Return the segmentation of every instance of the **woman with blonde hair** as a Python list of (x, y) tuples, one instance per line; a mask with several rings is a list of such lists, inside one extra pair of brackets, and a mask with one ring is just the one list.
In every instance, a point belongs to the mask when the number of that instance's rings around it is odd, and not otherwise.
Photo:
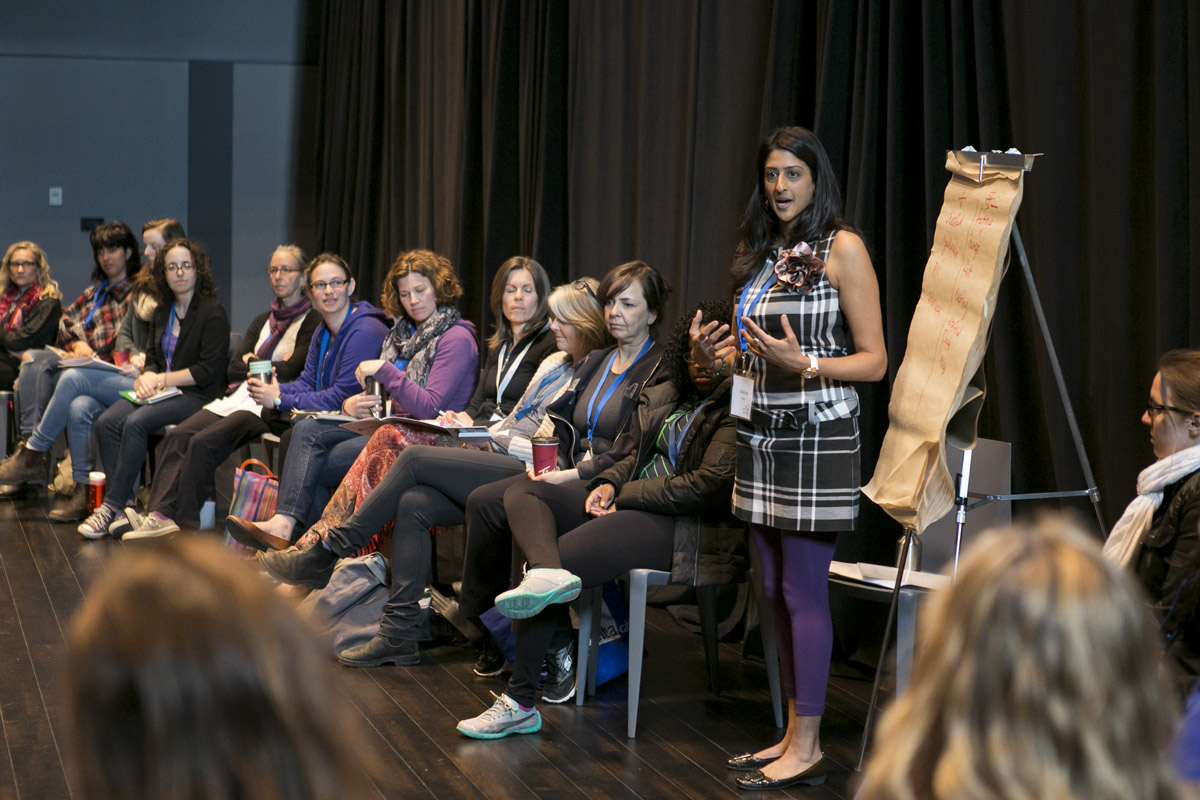
[(13, 387), (20, 365), (20, 356), (26, 350), (44, 347), (54, 342), (62, 312), (61, 293), (57, 284), (50, 276), (50, 268), (44, 251), (32, 241), (20, 241), (9, 246), (0, 265), (0, 390), (9, 390)]
[(1005, 800), (1009, 799), (1166, 800), (1180, 796), (1167, 755), (1175, 714), (1158, 667), (1161, 646), (1133, 580), (1101, 555), (1098, 544), (1061, 516), (1045, 516), (1033, 524), (984, 534), (963, 559), (956, 584), (930, 598), (928, 633), (918, 653), (914, 683), (885, 714), (859, 797), (865, 800)]
[(374, 768), (349, 704), (329, 687), (333, 681), (318, 639), (260, 577), (225, 553), (216, 542), (182, 538), (157, 547), (130, 550), (99, 578), (68, 629), (67, 696), (75, 794), (95, 800), (294, 798), (310, 800), (366, 797), (374, 793), (368, 779)]

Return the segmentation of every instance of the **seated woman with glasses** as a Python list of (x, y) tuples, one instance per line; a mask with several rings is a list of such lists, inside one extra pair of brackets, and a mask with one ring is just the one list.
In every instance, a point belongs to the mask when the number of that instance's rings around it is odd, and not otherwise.
[[(607, 331), (618, 341), (614, 347), (591, 351), (574, 367), (569, 382), (550, 393), (551, 383), (539, 390), (537, 379), (530, 383), (536, 402), (522, 402), (531, 418), (544, 418), (534, 434), (526, 433), (488, 451), (448, 447), (411, 446), (402, 452), (377, 488), (346, 522), (329, 530), (320, 543), (309, 548), (259, 554), (260, 564), (279, 581), (319, 588), (327, 583), (339, 558), (355, 553), (386, 523), (393, 520), (393, 596), (386, 607), (379, 634), (365, 644), (340, 653), (339, 660), (346, 666), (412, 665), (419, 662), (418, 632), (419, 604), (429, 569), (430, 527), (462, 523), (470, 493), (497, 487), (501, 495), (511, 480), (527, 481), (526, 473), (533, 463), (530, 438), (556, 432), (560, 438), (561, 470), (542, 475), (560, 479), (568, 473), (589, 479), (620, 459), (613, 444), (628, 426), (642, 388), (662, 382), (661, 349), (650, 333), (669, 290), (659, 274), (643, 262), (631, 262), (612, 269), (595, 293), (590, 285), (559, 287), (550, 299), (560, 348), (571, 353), (573, 365), (579, 358), (578, 328), (563, 324), (554, 300), (559, 297), (597, 296), (606, 309)], [(467, 559), (464, 566), (462, 595), (480, 596), (498, 582), (507, 589), (511, 542), (482, 541), (488, 552), (472, 559), (471, 550), (477, 546), (474, 521), (468, 519)], [(494, 590), (484, 606), (472, 612), (472, 622), (490, 605)], [(483, 652), (475, 672), (483, 675), (487, 652)], [(611, 307), (628, 302), (630, 306), (615, 314)], [(498, 666), (490, 666), (493, 675), (504, 666), (502, 657)], [(509, 419), (523, 414), (521, 407)]]
[(61, 294), (57, 282), (52, 279), (45, 254), (39, 246), (29, 240), (10, 244), (0, 265), (0, 390), (12, 390), (20, 365), (20, 357), (26, 350), (44, 347), (54, 342), (62, 313)]
[(93, 228), (90, 239), (95, 267), (91, 276), (93, 283), (71, 304), (64, 309), (60, 320), (56, 348), (32, 349), (23, 352), (17, 385), (21, 400), (20, 427), (22, 438), (27, 441), (34, 431), (52, 397), (58, 381), (67, 371), (60, 369), (60, 350), (68, 356), (90, 357), (112, 363), (116, 336), (127, 312), (133, 281), (142, 269), (136, 237), (126, 224), (116, 221)]
[(77, 528), (86, 538), (99, 538), (109, 533), (110, 526), (120, 518), (122, 509), (132, 504), (134, 489), (146, 454), (150, 432), (185, 419), (224, 391), (230, 327), (225, 310), (219, 303), (208, 259), (201, 245), (186, 239), (171, 240), (158, 252), (153, 268), (159, 305), (156, 309), (146, 367), (134, 382), (133, 401), (123, 396), (98, 417), (95, 427), (98, 446), (107, 477), (105, 502)]
[[(199, 527), (201, 506), (215, 494), (214, 472), (234, 450), (273, 430), (272, 423), (279, 418), (278, 412), (264, 410), (250, 395), (247, 379), (251, 361), (268, 362), (278, 379), (286, 384), (299, 378), (306, 363), (310, 344), (323, 316), (311, 310), (311, 303), (304, 291), (306, 256), (296, 245), (280, 245), (273, 253), (267, 273), (275, 296), (270, 309), (255, 317), (230, 360), (226, 375), (233, 389), (175, 427), (164, 439), (147, 506), (149, 512), (130, 520), (134, 532), (144, 536), (163, 535), (177, 531), (180, 523), (193, 528)], [(326, 405), (333, 410), (345, 396), (333, 394)], [(283, 430), (281, 421), (274, 429), (276, 433)]]
[(1110, 534), (1104, 548), (1105, 556), (1131, 569), (1152, 602), (1168, 646), (1169, 660), (1181, 700), (1195, 689), (1200, 671), (1200, 627), (1188, 623), (1196, 618), (1197, 590), (1200, 586), (1200, 376), (1200, 349), (1172, 350), (1160, 357), (1142, 422), (1150, 427), (1150, 441), (1157, 460), (1138, 475), (1136, 498), (1127, 507)]
[[(543, 359), (555, 349), (555, 339), (550, 328), (548, 301), (549, 279), (541, 265), (531, 258), (516, 256), (505, 262), (495, 277), (491, 291), (492, 308), (497, 320), (497, 330), (489, 342), (490, 354), (482, 369), (473, 397), (464, 412), (446, 411), (438, 418), (446, 426), (470, 426), (496, 423), (512, 411)], [(334, 492), (319, 518), (296, 544), (301, 550), (316, 542), (328, 528), (342, 523), (372, 492), (401, 451), (409, 446), (450, 444), (456, 439), (450, 431), (441, 432), (399, 421), (382, 426), (373, 433)], [(250, 521), (230, 519), (230, 529), (237, 529), (239, 538), (256, 542), (260, 549), (285, 549), (291, 543), (265, 531)], [(391, 529), (389, 524), (380, 533), (381, 537)], [(375, 549), (377, 540), (366, 548)]]
[[(454, 304), (463, 289), (448, 258), (426, 250), (402, 251), (384, 279), (383, 308), (397, 320), (377, 357), (360, 362), (354, 375), (363, 388), (373, 378), (392, 400), (393, 414), (429, 420), (443, 410), (465, 409), (474, 391), (479, 362), (474, 324), (463, 319)], [(232, 517), (227, 518), (227, 531), (241, 543), (257, 548), (265, 533), (289, 543), (298, 523), (309, 524), (317, 492), (338, 486), (369, 438), (341, 427), (341, 422), (308, 418), (294, 423), (281, 477), (276, 514), (270, 520), (255, 524)], [(382, 412), (382, 394), (362, 392), (350, 395), (340, 406), (343, 414), (360, 419)], [(252, 380), (251, 393), (265, 405), (273, 402), (284, 411), (303, 407), (277, 398), (275, 386)], [(328, 292), (314, 283), (314, 297), (320, 298)], [(341, 291), (340, 282), (330, 281), (326, 290)]]

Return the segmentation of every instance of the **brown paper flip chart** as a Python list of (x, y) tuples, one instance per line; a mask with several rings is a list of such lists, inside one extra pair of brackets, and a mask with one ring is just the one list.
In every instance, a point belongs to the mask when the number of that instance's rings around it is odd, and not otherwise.
[(910, 328), (905, 355), (898, 370), (889, 405), (889, 424), (875, 472), (863, 492), (900, 523), (919, 532), (954, 508), (955, 486), (945, 462), (945, 441), (964, 448), (974, 446), (976, 424), (984, 393), (981, 368), (1000, 285), (1006, 268), (1010, 235), (1023, 192), (1023, 168), (981, 164), (978, 157), (950, 150), (945, 167), (951, 173), (922, 282), (922, 291)]

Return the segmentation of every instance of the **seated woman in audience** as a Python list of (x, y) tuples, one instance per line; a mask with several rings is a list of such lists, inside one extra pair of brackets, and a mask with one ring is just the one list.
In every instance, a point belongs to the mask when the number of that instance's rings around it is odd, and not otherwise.
[[(69, 447), (73, 485), (70, 493), (59, 497), (48, 514), (51, 520), (62, 522), (80, 522), (87, 514), (87, 480), (93, 465), (92, 431), (96, 418), (120, 397), (119, 392), (132, 390), (136, 376), (145, 363), (145, 354), (150, 342), (150, 324), (142, 321), (151, 319), (158, 302), (154, 288), (153, 269), (140, 270), (133, 280), (128, 296), (128, 310), (113, 347), (114, 362), (127, 356), (128, 362), (120, 372), (78, 367), (63, 370), (39, 422), (22, 449), (0, 464), (0, 483), (14, 484), (44, 482), (46, 469), (44, 460), (59, 435), (65, 430)], [(183, 238), (183, 227), (172, 218), (148, 221), (143, 229), (147, 264), (151, 266), (166, 237)]]
[[(491, 298), (498, 328), (489, 341), (490, 354), (483, 368), (473, 396), (464, 412), (445, 411), (441, 416), (443, 423), (452, 426), (496, 423), (513, 409), (542, 360), (554, 350), (555, 340), (549, 326), (548, 296), (550, 292), (548, 277), (539, 263), (529, 258), (517, 256), (504, 263), (493, 282)], [(452, 432), (441, 433), (401, 422), (393, 422), (378, 429), (359, 453), (319, 518), (296, 544), (301, 550), (312, 545), (329, 527), (340, 524), (362, 503), (386, 473), (400, 451), (409, 446), (447, 444), (454, 440)], [(230, 518), (229, 527), (242, 540), (255, 542), (259, 549), (285, 549), (291, 543), (267, 532), (252, 522)], [(390, 524), (380, 533), (385, 536)], [(374, 549), (375, 540), (366, 548)]]
[[(215, 496), (214, 475), (221, 463), (235, 450), (272, 430), (260, 406), (250, 395), (247, 379), (250, 361), (268, 361), (283, 390), (300, 376), (307, 360), (311, 339), (323, 320), (321, 313), (310, 313), (311, 303), (304, 291), (306, 256), (296, 245), (280, 245), (273, 254), (267, 272), (275, 296), (270, 309), (255, 317), (231, 358), (226, 373), (227, 381), (236, 387), (225, 396), (213, 401), (178, 425), (164, 438), (148, 501), (149, 513), (130, 519), (134, 532), (163, 535), (179, 530), (176, 519), (194, 529), (200, 526), (200, 510), (206, 499)], [(325, 406), (335, 409), (346, 396), (334, 392)], [(331, 317), (335, 325), (343, 319), (345, 309), (337, 309)], [(330, 264), (329, 271), (335, 275), (339, 267)]]
[(0, 390), (12, 390), (19, 369), (21, 356), (26, 350), (46, 347), (55, 341), (62, 312), (61, 295), (57, 282), (52, 279), (45, 254), (39, 246), (29, 240), (10, 244), (0, 265)]
[[(218, 301), (209, 262), (203, 249), (193, 241), (181, 239), (168, 242), (158, 253), (153, 267), (158, 300), (146, 366), (135, 381), (133, 391), (140, 403), (122, 397), (100, 415), (95, 425), (98, 446), (107, 477), (105, 502), (77, 528), (88, 539), (106, 535), (125, 507), (132, 504), (134, 490), (147, 450), (149, 433), (184, 420), (224, 390), (230, 327), (226, 312)], [(173, 397), (159, 395), (166, 390), (175, 390)]]
[(1161, 646), (1133, 579), (1102, 557), (1093, 539), (1065, 519), (1051, 516), (1032, 524), (987, 533), (969, 548), (958, 571), (957, 583), (932, 595), (911, 684), (884, 715), (858, 797), (862, 800), (926, 799), (931, 800), (1047, 798), (1062, 800), (1170, 800), (1180, 796), (1167, 751), (1176, 716), (1158, 667)]
[(378, 796), (369, 779), (378, 772), (354, 709), (339, 692), (328, 690), (334, 681), (320, 643), (289, 606), (248, 569), (212, 542), (183, 538), (163, 546), (129, 551), (99, 576), (68, 630), (66, 698), (72, 787), (77, 796), (98, 800), (150, 800), (154, 798), (295, 798), (335, 800)]
[[(146, 269), (134, 280), (129, 300), (129, 309), (118, 332), (114, 347), (115, 359), (128, 358), (128, 363), (140, 371), (145, 364), (154, 312), (158, 303), (155, 293), (152, 270)], [(158, 252), (168, 240), (185, 238), (186, 234), (182, 225), (174, 219), (165, 218), (147, 221), (143, 226), (144, 264), (152, 266)]]
[[(383, 308), (397, 320), (377, 357), (361, 361), (355, 374), (360, 387), (373, 377), (392, 400), (394, 414), (430, 420), (443, 409), (462, 410), (473, 394), (478, 367), (478, 350), (473, 323), (463, 319), (453, 304), (463, 291), (449, 259), (427, 250), (414, 250), (401, 253), (384, 279)], [(276, 515), (254, 527), (283, 541), (291, 541), (298, 522), (308, 525), (314, 497), (319, 490), (338, 486), (369, 438), (342, 428), (339, 422), (305, 419), (294, 424), (281, 476)], [(342, 413), (361, 419), (381, 410), (381, 395), (362, 392), (350, 395), (341, 405)], [(227, 518), (227, 531), (241, 543), (258, 548), (258, 541), (243, 520)], [(264, 405), (275, 400), (276, 386), (252, 381), (251, 393)], [(303, 408), (283, 398), (275, 404), (282, 409)]]
[[(356, 553), (387, 522), (394, 521), (392, 561), (392, 596), (386, 606), (378, 635), (364, 645), (343, 651), (338, 659), (347, 666), (409, 665), (418, 663), (419, 602), (427, 580), (431, 557), (430, 526), (461, 524), (467, 496), (473, 488), (508, 476), (522, 475), (532, 463), (531, 438), (552, 428), (547, 417), (552, 410), (572, 406), (581, 384), (592, 385), (583, 375), (585, 371), (594, 372), (608, 350), (593, 350), (581, 360), (590, 347), (604, 341), (605, 330), (590, 278), (557, 288), (549, 297), (556, 342), (567, 358), (547, 357), (514, 412), (492, 427), (494, 438), (489, 451), (447, 447), (413, 446), (402, 452), (375, 491), (342, 525), (331, 528), (321, 542), (306, 550), (259, 553), (260, 562), (271, 575), (285, 582), (319, 588), (325, 585), (338, 559)], [(654, 348), (633, 380), (640, 386), (658, 363), (658, 347)], [(615, 436), (610, 416), (603, 423), (605, 437)], [(508, 562), (492, 567), (508, 572)], [(625, 405), (623, 394), (614, 402)], [(607, 460), (602, 452), (595, 459)]]
[[(506, 692), (484, 714), (458, 723), (458, 730), (469, 737), (490, 739), (540, 730), (541, 718), (534, 705), (544, 660), (548, 668), (541, 699), (550, 703), (565, 702), (575, 694), (574, 637), (566, 603), (578, 596), (581, 586), (598, 586), (636, 567), (672, 571), (672, 580), (681, 583), (716, 583), (733, 578), (735, 551), (746, 538), (728, 511), (736, 456), (736, 426), (729, 414), (730, 383), (689, 360), (692, 310), (677, 322), (663, 355), (669, 381), (643, 390), (628, 437), (632, 447), (623, 459), (581, 486), (530, 481), (510, 486), (502, 498), (515, 539), (528, 562), (525, 579), (514, 589), (496, 596), (497, 611), (513, 619), (517, 655)], [(733, 310), (728, 302), (700, 304), (705, 317), (728, 318)]]
[[(90, 236), (95, 266), (92, 276), (93, 283), (69, 306), (63, 310), (56, 345), (70, 356), (91, 357), (111, 362), (116, 335), (127, 312), (132, 282), (141, 268), (136, 237), (124, 223), (119, 221), (95, 227)], [(63, 373), (59, 368), (60, 356), (51, 349), (26, 350), (22, 357), (17, 386), (20, 397), (20, 425), (22, 438), (27, 440), (36, 427)]]
[(1157, 617), (1167, 640), (1169, 660), (1180, 703), (1194, 691), (1200, 671), (1200, 628), (1195, 625), (1200, 578), (1200, 372), (1200, 349), (1172, 350), (1160, 357), (1142, 422), (1150, 427), (1150, 441), (1157, 460), (1138, 475), (1137, 495), (1115, 525), (1104, 547), (1105, 555), (1120, 564), (1129, 566), (1153, 603)]

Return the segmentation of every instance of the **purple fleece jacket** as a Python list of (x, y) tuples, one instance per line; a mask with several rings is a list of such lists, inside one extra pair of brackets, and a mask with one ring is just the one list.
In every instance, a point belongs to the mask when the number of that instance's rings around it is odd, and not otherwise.
[(319, 325), (313, 335), (304, 368), (300, 376), (293, 382), (280, 384), (281, 410), (308, 409), (338, 411), (346, 398), (362, 390), (355, 377), (355, 371), (362, 360), (378, 358), (383, 340), (390, 328), (387, 316), (379, 309), (364, 301), (353, 304), (351, 313), (328, 343), (319, 385), (316, 377), (322, 337), (329, 332), (324, 322)]
[(462, 411), (473, 396), (478, 372), (479, 355), (475, 335), (475, 326), (470, 321), (460, 320), (438, 338), (434, 359), (424, 388), (420, 387), (392, 364), (387, 362), (377, 370), (375, 377), (387, 390), (393, 401), (393, 414), (405, 413), (418, 419), (429, 419), (446, 410)]

